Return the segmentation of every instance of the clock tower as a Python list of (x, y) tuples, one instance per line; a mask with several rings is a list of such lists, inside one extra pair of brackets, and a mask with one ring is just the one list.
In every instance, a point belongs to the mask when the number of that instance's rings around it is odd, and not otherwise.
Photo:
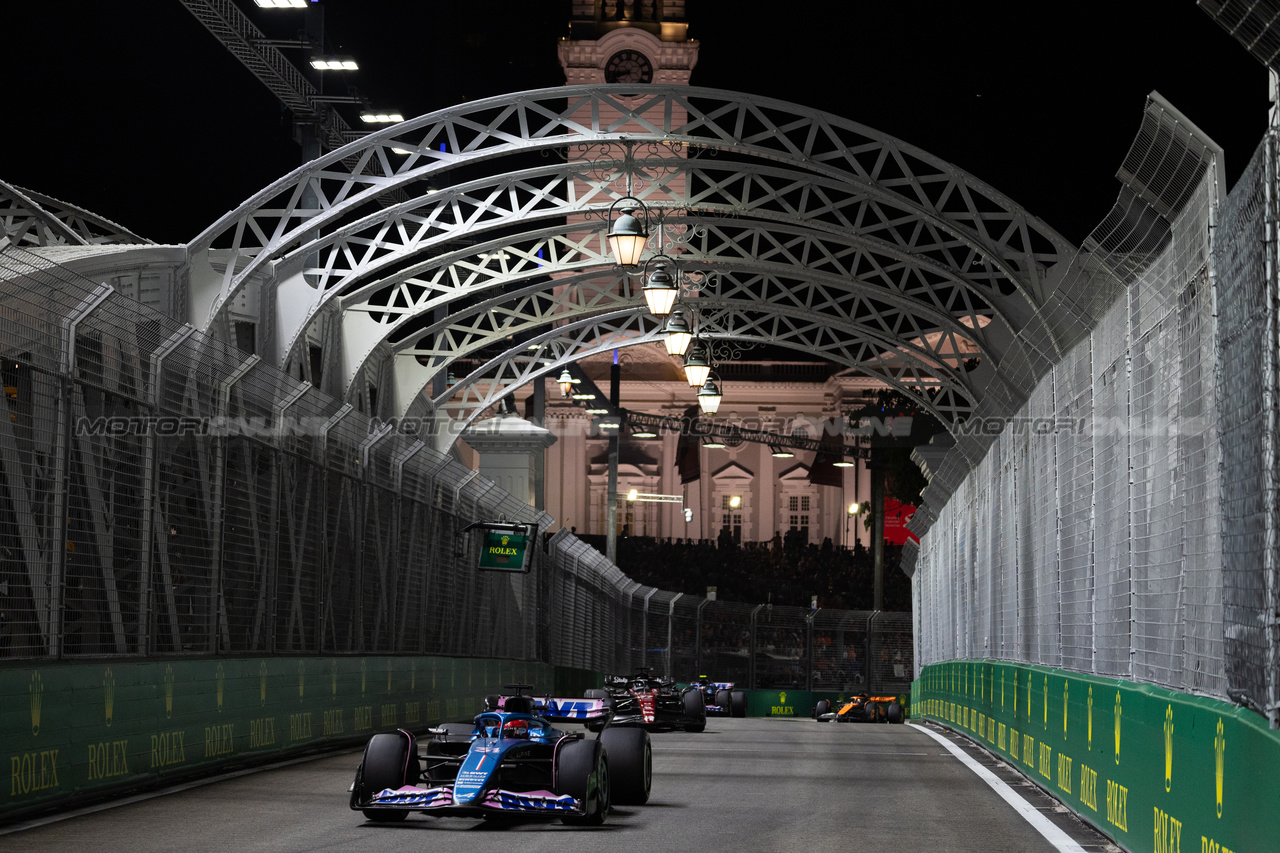
[(559, 43), (559, 55), (568, 84), (641, 83), (688, 85), (691, 72), (697, 60), (699, 42), (687, 38), (688, 25), (685, 20), (685, 0), (573, 0), (570, 36)]

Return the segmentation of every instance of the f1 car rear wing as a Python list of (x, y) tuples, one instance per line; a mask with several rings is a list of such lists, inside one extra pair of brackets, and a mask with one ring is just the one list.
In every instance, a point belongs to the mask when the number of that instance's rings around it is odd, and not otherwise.
[(534, 699), (535, 713), (552, 722), (569, 722), (586, 723), (609, 720), (612, 716), (612, 710), (604, 700), (596, 699), (543, 697)]

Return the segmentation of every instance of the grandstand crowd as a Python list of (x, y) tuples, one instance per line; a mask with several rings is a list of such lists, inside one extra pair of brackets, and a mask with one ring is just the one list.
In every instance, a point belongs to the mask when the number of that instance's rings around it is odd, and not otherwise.
[[(874, 566), (872, 553), (860, 542), (851, 549), (835, 547), (829, 537), (820, 545), (804, 542), (796, 532), (778, 533), (769, 541), (737, 543), (731, 536), (722, 535), (719, 540), (667, 539), (619, 536), (616, 545), (618, 567), (629, 577), (642, 584), (676, 592), (706, 597), (709, 588), (714, 586), (717, 600), (810, 607), (815, 595), (819, 607), (852, 610), (873, 610)], [(910, 580), (899, 568), (900, 548), (886, 544), (882, 611), (910, 612), (911, 606)], [(579, 537), (604, 553), (606, 537), (585, 535)]]

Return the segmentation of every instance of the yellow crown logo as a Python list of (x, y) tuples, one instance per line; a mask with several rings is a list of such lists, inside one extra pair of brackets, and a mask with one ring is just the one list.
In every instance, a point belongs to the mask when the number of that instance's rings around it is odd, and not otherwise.
[(509, 536), (504, 534), (501, 538), (501, 543), (504, 547), (508, 544), (509, 540)]
[(29, 686), (32, 727), (32, 734), (38, 736), (41, 724), (41, 710), (43, 687), (42, 681), (39, 671), (34, 671)]
[(392, 690), (392, 686), (393, 664), (390, 658), (387, 661), (387, 691), (389, 695)]
[(336, 698), (338, 682), (338, 666), (336, 661), (331, 662), (331, 695)]
[(1171, 789), (1173, 752), (1172, 735), (1174, 730), (1173, 713), (1171, 703), (1166, 710), (1164, 725), (1165, 769), (1165, 788), (1168, 793)]
[(1087, 704), (1087, 737), (1090, 750), (1091, 749), (1092, 739), (1092, 726), (1093, 696), (1093, 687), (1091, 684), (1088, 689)]
[(267, 694), (267, 682), (268, 668), (266, 660), (262, 660), (259, 667), (260, 687), (260, 704), (265, 706)]
[(1121, 726), (1122, 710), (1121, 695), (1118, 690), (1116, 694), (1114, 713), (1114, 730), (1115, 752), (1115, 762), (1118, 766), (1120, 758), (1121, 736)]
[(104, 672), (103, 685), (105, 720), (107, 727), (111, 726), (113, 719), (114, 693), (114, 675), (111, 667), (107, 667)]
[(165, 704), (166, 718), (170, 718), (172, 713), (175, 676), (171, 665), (167, 665), (164, 676), (165, 694)]
[(1216, 813), (1218, 818), (1222, 818), (1223, 805), (1224, 768), (1225, 758), (1225, 735), (1223, 722), (1221, 717), (1217, 721), (1215, 741), (1215, 775), (1216, 797)]
[(223, 712), (225, 688), (225, 672), (223, 664), (221, 662), (217, 664), (215, 677), (216, 689), (216, 702), (218, 714)]
[(298, 689), (299, 701), (302, 701), (304, 697), (305, 687), (305, 661), (299, 659), (298, 668)]
[(779, 704), (785, 705), (786, 701), (786, 692), (784, 691), (779, 693)]
[(367, 658), (361, 658), (361, 693), (363, 697), (366, 691), (367, 665)]
[(1068, 703), (1069, 683), (1070, 682), (1064, 679), (1063, 702), (1063, 728), (1064, 740), (1067, 740), (1068, 720)]

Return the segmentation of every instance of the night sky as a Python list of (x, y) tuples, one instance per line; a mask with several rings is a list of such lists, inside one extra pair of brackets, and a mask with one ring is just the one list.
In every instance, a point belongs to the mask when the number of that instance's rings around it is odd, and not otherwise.
[[(1262, 137), (1268, 108), (1266, 70), (1190, 0), (1116, 0), (1072, 2), (885, 2), (734, 3), (723, 0), (687, 0), (690, 35), (702, 43), (692, 85), (757, 94), (814, 107), (888, 133), (948, 161), (995, 187), (1077, 244), (1107, 212), (1119, 191), (1114, 176), (1139, 126), (1147, 93), (1155, 89), (1225, 149), (1228, 181), (1233, 184)], [(5, 4), (7, 108), (0, 140), (0, 179), (68, 201), (160, 242), (187, 242), (227, 211), (301, 163), (287, 115), (270, 93), (176, 0), (48, 1)], [(555, 41), (568, 32), (568, 0), (323, 0), (328, 49), (354, 55), (363, 67), (348, 78), (329, 73), (325, 92), (341, 94), (350, 81), (377, 106), (411, 116), (504, 92), (562, 85)], [(236, 0), (269, 37), (292, 36), (302, 13), (262, 11)]]

